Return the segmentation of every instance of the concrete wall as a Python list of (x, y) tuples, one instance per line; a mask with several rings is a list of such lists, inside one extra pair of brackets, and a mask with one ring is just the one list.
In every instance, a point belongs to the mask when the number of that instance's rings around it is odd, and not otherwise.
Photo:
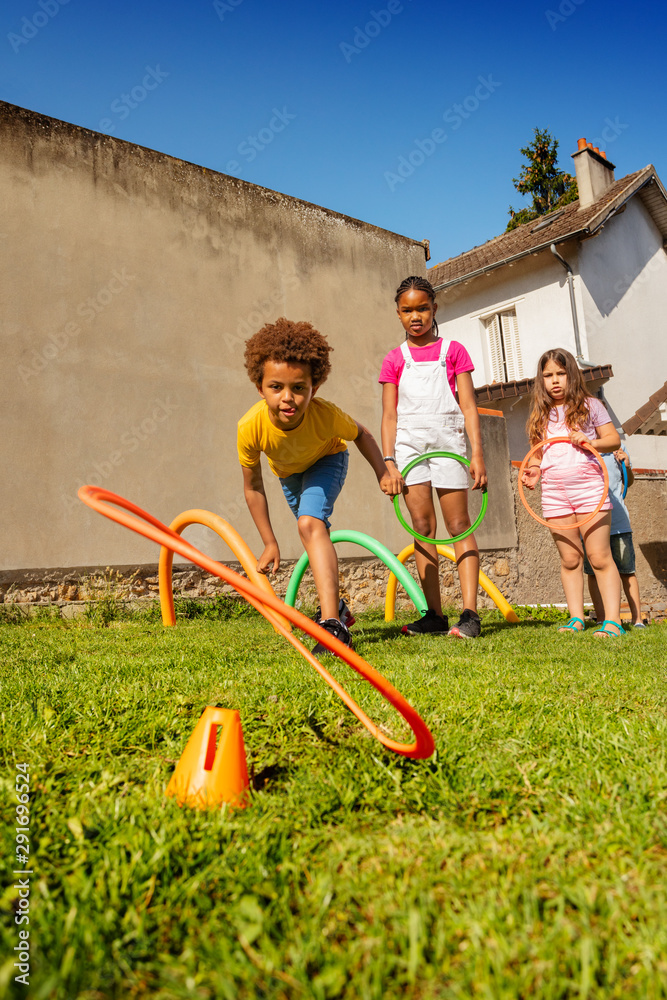
[[(667, 598), (667, 484), (664, 478), (655, 479), (637, 478), (628, 492), (626, 500), (633, 528), (633, 537), (636, 556), (636, 570), (643, 607), (655, 607), (664, 617)], [(514, 469), (512, 475), (516, 498), (516, 515), (519, 540), (517, 575), (506, 588), (516, 603), (561, 603), (565, 600), (560, 579), (560, 564), (556, 547), (547, 528), (542, 526), (528, 514), (519, 499), (517, 485), (518, 470)], [(539, 497), (528, 497), (532, 508), (540, 512)], [(587, 587), (583, 598), (589, 600)]]
[[(144, 148), (0, 103), (0, 190), (3, 202), (0, 326), (3, 352), (0, 510), (4, 532), (0, 566), (6, 573), (36, 567), (73, 567), (155, 563), (157, 547), (88, 510), (75, 497), (81, 483), (94, 483), (124, 495), (166, 522), (186, 508), (199, 507), (221, 512), (256, 549), (259, 540), (243, 501), (235, 441), (236, 420), (259, 398), (243, 367), (244, 340), (264, 323), (281, 315), (312, 322), (334, 345), (333, 373), (322, 392), (380, 436), (379, 359), (395, 344), (394, 288), (409, 273), (425, 273), (424, 248), (414, 241), (327, 210)], [(370, 469), (352, 446), (350, 477), (336, 509), (335, 526), (364, 530), (396, 548), (406, 540)], [(301, 553), (296, 528), (275, 479), (267, 473), (274, 524), (287, 559)], [(185, 535), (216, 558), (229, 557), (228, 549), (207, 529), (191, 528)]]

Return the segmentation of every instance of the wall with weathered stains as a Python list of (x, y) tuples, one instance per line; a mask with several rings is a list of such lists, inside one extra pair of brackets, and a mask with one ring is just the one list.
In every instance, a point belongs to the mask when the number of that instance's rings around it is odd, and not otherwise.
[[(256, 547), (256, 532), (244, 505), (235, 442), (236, 420), (259, 398), (243, 367), (244, 340), (266, 322), (282, 315), (312, 322), (333, 344), (333, 373), (321, 392), (379, 435), (380, 403), (378, 360), (395, 344), (394, 288), (409, 273), (425, 273), (424, 248), (415, 241), (321, 208), (162, 154), (6, 104), (0, 104), (0, 191), (3, 201), (0, 324), (3, 357), (0, 507), (3, 529), (0, 570), (154, 563), (156, 546), (94, 514), (75, 498), (78, 486), (90, 482), (120, 493), (167, 522), (184, 509), (199, 507), (222, 513)], [(370, 468), (353, 448), (349, 479), (336, 509), (336, 527), (354, 527), (399, 545), (404, 538)], [(267, 473), (273, 519), (287, 558), (300, 553), (295, 524), (276, 481)], [(230, 555), (218, 538), (203, 528), (188, 535), (216, 558)]]

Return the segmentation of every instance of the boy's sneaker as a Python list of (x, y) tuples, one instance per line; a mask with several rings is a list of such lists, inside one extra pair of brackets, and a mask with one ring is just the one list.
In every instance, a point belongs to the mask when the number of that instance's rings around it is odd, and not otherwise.
[(450, 636), (462, 638), (475, 638), (480, 636), (481, 632), (481, 621), (479, 616), (475, 611), (468, 609), (464, 609), (457, 624), (452, 627), (449, 631)]
[[(341, 597), (339, 604), (339, 620), (348, 628), (355, 624), (356, 620), (345, 601)], [(318, 607), (312, 620), (319, 624), (321, 621), (321, 609)]]
[[(318, 623), (323, 629), (343, 643), (351, 649), (354, 649), (348, 627), (337, 619), (329, 618), (331, 619), (320, 620)], [(332, 651), (319, 642), (313, 647), (312, 652), (316, 655), (324, 653), (329, 653), (333, 655)]]
[(405, 635), (447, 635), (449, 627), (447, 616), (438, 616), (434, 610), (428, 609), (421, 619), (402, 627), (401, 632)]

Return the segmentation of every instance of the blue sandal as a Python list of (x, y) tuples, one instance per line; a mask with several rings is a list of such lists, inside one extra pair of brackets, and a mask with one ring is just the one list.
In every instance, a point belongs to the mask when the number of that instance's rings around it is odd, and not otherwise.
[[(578, 633), (583, 633), (585, 626), (584, 621), (580, 618), (573, 616), (563, 625), (557, 626), (557, 630), (560, 632), (570, 631)], [(577, 622), (581, 624), (581, 629), (577, 628), (576, 623)]]
[[(612, 620), (604, 620), (601, 627), (594, 631), (593, 635), (602, 635), (615, 638), (618, 638), (623, 635), (627, 634), (621, 625), (621, 624)], [(618, 633), (610, 630), (605, 626), (612, 625), (619, 629)]]

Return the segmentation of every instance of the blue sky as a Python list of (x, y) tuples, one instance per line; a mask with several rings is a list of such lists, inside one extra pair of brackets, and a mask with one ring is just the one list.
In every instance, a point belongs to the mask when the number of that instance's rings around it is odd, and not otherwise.
[(3, 57), (0, 63), (0, 99), (188, 160), (315, 203), (410, 237), (431, 240), (432, 265), (503, 232), (510, 202), (518, 209), (525, 202), (511, 184), (522, 166), (519, 149), (531, 140), (533, 127), (548, 128), (560, 143), (560, 165), (569, 172), (577, 139), (583, 136), (604, 148), (619, 177), (652, 162), (667, 182), (667, 138), (663, 70), (667, 8), (641, 0), (632, 7), (619, 0), (557, 0), (456, 5), (436, 0), (341, 0), (332, 3), (255, 0), (67, 0), (5, 0), (1, 13)]

